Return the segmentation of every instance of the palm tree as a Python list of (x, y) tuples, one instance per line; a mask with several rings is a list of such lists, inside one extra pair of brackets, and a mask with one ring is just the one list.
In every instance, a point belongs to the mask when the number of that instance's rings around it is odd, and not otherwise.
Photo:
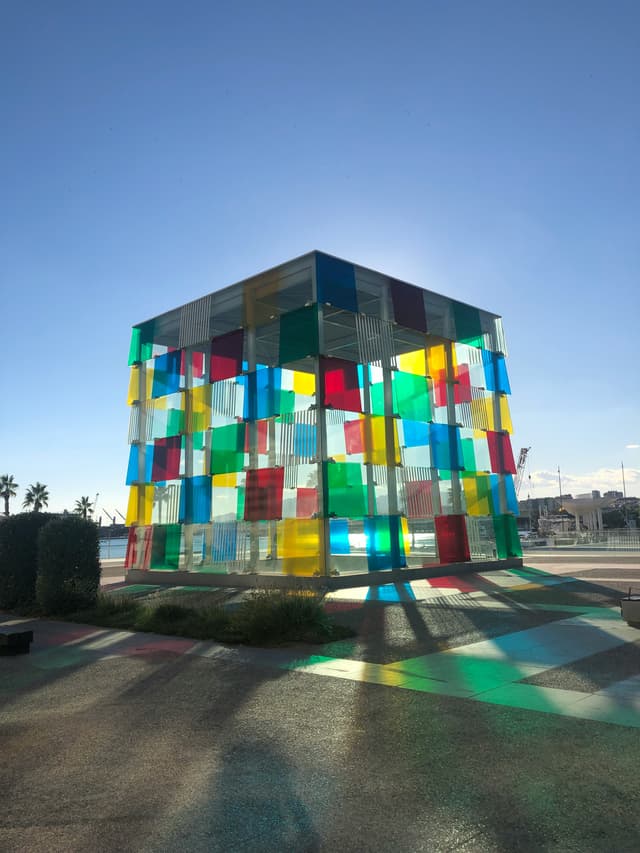
[(0, 497), (4, 499), (5, 505), (4, 513), (6, 517), (9, 515), (9, 504), (10, 498), (15, 497), (19, 485), (14, 480), (13, 475), (5, 474), (0, 477)]
[(75, 502), (74, 513), (79, 515), (85, 520), (93, 514), (93, 510), (94, 508), (88, 496), (83, 496)]
[(23, 508), (32, 508), (33, 512), (38, 512), (44, 507), (48, 506), (49, 494), (46, 485), (37, 482), (28, 487), (23, 504)]

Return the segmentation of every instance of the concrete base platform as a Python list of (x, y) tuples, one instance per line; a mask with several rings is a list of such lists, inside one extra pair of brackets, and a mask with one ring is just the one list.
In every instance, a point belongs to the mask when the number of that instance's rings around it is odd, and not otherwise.
[(125, 583), (176, 586), (188, 586), (250, 588), (254, 587), (291, 589), (332, 590), (385, 585), (391, 583), (404, 583), (414, 580), (481, 572), (519, 568), (524, 564), (521, 557), (501, 560), (432, 565), (423, 567), (370, 572), (337, 576), (302, 576), (249, 573), (230, 573), (142, 570), (132, 569), (125, 572)]

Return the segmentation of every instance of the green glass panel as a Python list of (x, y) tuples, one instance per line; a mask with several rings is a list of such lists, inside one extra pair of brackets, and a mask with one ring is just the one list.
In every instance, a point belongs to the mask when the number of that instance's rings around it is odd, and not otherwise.
[(393, 380), (394, 411), (403, 418), (414, 421), (426, 422), (430, 420), (431, 414), (426, 378), (403, 372), (394, 372)]
[(160, 569), (167, 568), (178, 569), (181, 537), (181, 525), (176, 524), (174, 525), (156, 525), (153, 530), (152, 549), (150, 564), (150, 569)]
[(237, 489), (237, 509), (236, 520), (244, 520), (245, 498), (245, 487), (240, 485)]
[(371, 414), (380, 416), (384, 415), (384, 386), (382, 382), (378, 383), (375, 383), (370, 386), (371, 410)]
[(522, 548), (518, 531), (516, 518), (512, 515), (504, 516), (507, 520), (508, 540), (509, 556), (516, 557), (522, 557), (523, 555)]
[(167, 413), (167, 436), (171, 436), (178, 435), (184, 431), (184, 412), (179, 409), (169, 409)]
[(352, 518), (363, 517), (367, 511), (367, 504), (366, 487), (362, 482), (362, 470), (360, 465), (356, 463), (325, 463), (327, 491), (326, 498), (327, 514), (331, 516)]
[(508, 548), (507, 531), (504, 516), (498, 515), (493, 518), (494, 533), (496, 541), (496, 551), (498, 559), (505, 559), (508, 555)]
[(319, 351), (318, 320), (318, 312), (317, 305), (310, 305), (280, 316), (280, 328), (279, 361), (280, 365), (312, 355), (317, 355)]
[(465, 338), (464, 342), (469, 346), (478, 348), (482, 348), (484, 344), (484, 335), (479, 335), (473, 337)]
[[(479, 309), (454, 300), (453, 305), (453, 311), (455, 320), (456, 334), (456, 340), (474, 346), (480, 346), (482, 339), (482, 332)], [(480, 344), (471, 342), (480, 340)]]
[(166, 565), (178, 568), (181, 539), (181, 524), (167, 525), (167, 532), (165, 556)]
[(504, 559), (511, 557), (522, 557), (522, 549), (517, 528), (517, 523), (515, 517), (511, 515), (500, 515), (494, 517), (493, 522), (496, 541), (497, 558)]
[(193, 434), (193, 450), (204, 450), (205, 446), (205, 432), (197, 432)]
[(280, 397), (279, 414), (282, 415), (287, 415), (293, 413), (295, 409), (295, 392), (291, 390), (279, 390)]
[(477, 469), (474, 448), (474, 443), (473, 439), (461, 439), (463, 459), (463, 465), (466, 472), (475, 472)]
[(240, 423), (215, 428), (212, 433), (211, 474), (223, 474), (241, 471), (244, 465), (244, 453), (246, 424)]
[(129, 354), (128, 364), (131, 365), (141, 361), (141, 330), (135, 326), (132, 330)]

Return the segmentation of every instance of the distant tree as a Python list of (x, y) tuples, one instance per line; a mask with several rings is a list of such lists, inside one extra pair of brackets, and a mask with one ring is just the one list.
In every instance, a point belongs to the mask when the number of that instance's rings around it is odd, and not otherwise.
[(86, 520), (93, 514), (94, 508), (88, 496), (83, 496), (75, 502), (74, 513)]
[(37, 482), (28, 487), (23, 503), (23, 507), (27, 509), (31, 508), (33, 512), (38, 512), (44, 507), (48, 506), (49, 495), (48, 490), (46, 485)]
[(13, 475), (5, 474), (0, 477), (0, 496), (4, 501), (4, 515), (9, 517), (9, 502), (11, 498), (15, 497), (19, 486), (15, 481)]

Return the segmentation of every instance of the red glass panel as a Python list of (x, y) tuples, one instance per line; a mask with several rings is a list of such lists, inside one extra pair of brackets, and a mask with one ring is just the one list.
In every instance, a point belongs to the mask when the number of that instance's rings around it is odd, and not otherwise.
[(454, 400), (456, 404), (467, 402), (471, 402), (472, 399), (469, 366), (462, 364), (457, 366), (456, 376), (457, 382), (454, 386)]
[(516, 474), (516, 468), (509, 436), (507, 433), (500, 433), (492, 431), (487, 431), (487, 439), (489, 450), (491, 466), (492, 471), (496, 473), (505, 473)]
[[(257, 453), (262, 454), (266, 454), (268, 451), (268, 421), (266, 420), (256, 421), (257, 433)], [(244, 453), (250, 453), (250, 435), (251, 429), (248, 424), (245, 433)]]
[(212, 382), (237, 376), (241, 374), (242, 370), (243, 346), (244, 342), (244, 329), (239, 329), (229, 333), (213, 339), (211, 343), (210, 378)]
[(322, 358), (320, 364), (323, 383), (323, 404), (328, 407), (355, 412), (362, 412), (362, 407), (357, 367), (355, 363), (335, 358)]
[(435, 516), (435, 529), (440, 563), (445, 564), (459, 562), (466, 562), (470, 560), (470, 553), (464, 516), (460, 515)]
[(158, 439), (154, 443), (152, 474), (152, 481), (155, 482), (178, 479), (180, 471), (181, 436), (174, 436)]
[(318, 513), (318, 496), (317, 489), (313, 488), (298, 488), (296, 499), (296, 518), (310, 518)]
[(344, 427), (346, 453), (350, 455), (364, 453), (363, 423), (360, 419), (355, 421), (349, 421), (345, 422)]
[(253, 469), (247, 472), (245, 498), (244, 519), (248, 521), (254, 521), (280, 519), (282, 515), (282, 508), (284, 477), (284, 468)]
[(433, 516), (432, 499), (432, 481), (413, 481), (405, 483), (407, 506), (407, 517), (412, 518), (424, 518)]

